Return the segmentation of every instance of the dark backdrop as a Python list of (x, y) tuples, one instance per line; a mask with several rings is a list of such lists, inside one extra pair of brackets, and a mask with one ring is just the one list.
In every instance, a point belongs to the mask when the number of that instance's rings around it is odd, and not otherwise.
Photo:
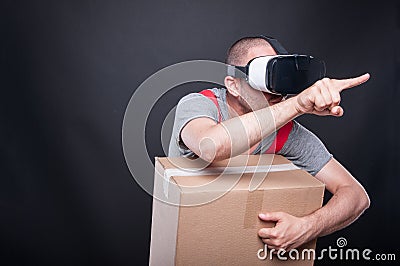
[[(399, 158), (398, 124), (400, 52), (399, 46), (400, 6), (394, 1), (234, 1), (1, 1), (1, 60), (0, 149), (1, 153), (0, 190), (0, 265), (146, 265), (148, 261), (151, 221), (151, 198), (132, 179), (124, 159), (121, 142), (121, 131), (124, 111), (135, 89), (151, 74), (171, 64), (191, 59), (209, 59), (222, 61), (227, 47), (241, 36), (261, 33), (274, 36), (291, 52), (308, 53), (325, 60), (329, 77), (345, 78), (369, 72), (372, 76), (366, 85), (343, 92), (344, 118), (303, 116), (299, 120), (321, 138), (329, 149), (358, 179), (368, 191), (372, 201), (370, 209), (356, 222), (346, 229), (318, 240), (319, 248), (335, 247), (338, 236), (346, 237), (349, 247), (369, 248), (376, 253), (396, 253), (398, 259), (399, 218), (398, 195), (400, 163)], [(163, 156), (158, 133), (159, 123), (154, 122), (154, 133), (147, 138), (150, 157)], [(164, 113), (176, 104), (178, 97), (189, 91), (202, 89), (192, 85), (185, 90), (181, 88), (163, 104)], [(317, 261), (316, 265), (331, 264), (331, 261)]]

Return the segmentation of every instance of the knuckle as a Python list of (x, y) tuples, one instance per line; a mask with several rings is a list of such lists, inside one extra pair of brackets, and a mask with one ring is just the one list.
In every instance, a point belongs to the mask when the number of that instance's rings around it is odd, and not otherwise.
[(281, 240), (276, 240), (274, 243), (275, 246), (279, 248), (282, 248), (283, 244), (283, 241)]
[(282, 232), (281, 232), (277, 234), (277, 238), (280, 239), (281, 242), (284, 236), (284, 233)]
[(315, 82), (313, 88), (316, 89), (314, 88), (319, 87), (323, 84), (323, 80), (319, 80)]
[(278, 237), (278, 233), (275, 231), (271, 231), (270, 236), (273, 238), (277, 238)]
[(259, 236), (263, 238), (266, 238), (267, 234), (266, 235), (266, 230), (264, 229), (260, 229), (259, 232)]
[(339, 104), (341, 100), (340, 94), (335, 94), (333, 97), (333, 101), (335, 104)]
[(326, 77), (321, 80), (325, 83), (329, 83), (330, 81), (330, 79)]
[(277, 243), (278, 241), (274, 239), (269, 239), (269, 244), (275, 247), (277, 246)]
[(333, 104), (338, 105), (340, 102), (340, 98), (337, 98), (333, 99)]
[(323, 86), (321, 85), (317, 86), (316, 85), (313, 91), (313, 93), (317, 95), (321, 94), (321, 90)]

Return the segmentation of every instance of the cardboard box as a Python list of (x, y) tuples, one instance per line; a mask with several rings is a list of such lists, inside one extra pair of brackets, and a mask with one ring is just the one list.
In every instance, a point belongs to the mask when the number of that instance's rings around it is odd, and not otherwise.
[(322, 206), (325, 185), (306, 172), (297, 168), (282, 156), (272, 155), (241, 155), (231, 159), (212, 164), (204, 169), (204, 161), (181, 158), (155, 158), (155, 177), (153, 197), (153, 208), (150, 256), (150, 265), (288, 265), (313, 265), (313, 259), (308, 260), (308, 256), (301, 257), (302, 249), (315, 249), (316, 239), (298, 249), (300, 260), (291, 260), (287, 252), (284, 256), (289, 260), (280, 260), (274, 255), (271, 260), (269, 253), (264, 260), (264, 245), (257, 233), (260, 228), (274, 226), (261, 221), (258, 217), (259, 212), (276, 211), (283, 211), (296, 216), (303, 216), (311, 213)]

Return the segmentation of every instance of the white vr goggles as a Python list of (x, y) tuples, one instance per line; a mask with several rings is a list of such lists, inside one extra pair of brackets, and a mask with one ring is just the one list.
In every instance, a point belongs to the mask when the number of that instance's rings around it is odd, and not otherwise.
[(272, 94), (281, 95), (298, 94), (321, 78), (325, 77), (326, 68), (324, 62), (308, 55), (296, 55), (298, 54), (289, 55), (279, 42), (271, 37), (257, 36), (264, 39), (269, 42), (278, 55), (270, 56), (263, 56), (252, 59), (246, 66), (237, 66), (229, 65), (227, 74), (232, 77), (245, 78), (251, 87), (258, 90), (267, 92)]

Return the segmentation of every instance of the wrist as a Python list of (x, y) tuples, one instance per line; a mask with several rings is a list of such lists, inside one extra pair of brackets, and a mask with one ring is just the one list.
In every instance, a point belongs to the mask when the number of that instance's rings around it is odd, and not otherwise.
[(305, 113), (306, 112), (303, 112), (301, 108), (299, 108), (298, 100), (297, 97), (299, 96), (295, 96), (289, 98), (274, 106), (272, 107), (281, 108), (282, 108), (283, 112), (289, 115), (291, 120)]
[(302, 217), (305, 230), (307, 232), (307, 236), (309, 240), (315, 239), (315, 238), (319, 237), (322, 231), (323, 225), (322, 221), (318, 218), (320, 217), (314, 213), (307, 216)]
[(289, 101), (290, 105), (291, 109), (292, 107), (294, 114), (295, 112), (296, 117), (302, 115), (306, 113), (302, 107), (301, 109), (301, 107), (298, 100), (298, 95), (295, 96), (290, 98), (286, 101)]

